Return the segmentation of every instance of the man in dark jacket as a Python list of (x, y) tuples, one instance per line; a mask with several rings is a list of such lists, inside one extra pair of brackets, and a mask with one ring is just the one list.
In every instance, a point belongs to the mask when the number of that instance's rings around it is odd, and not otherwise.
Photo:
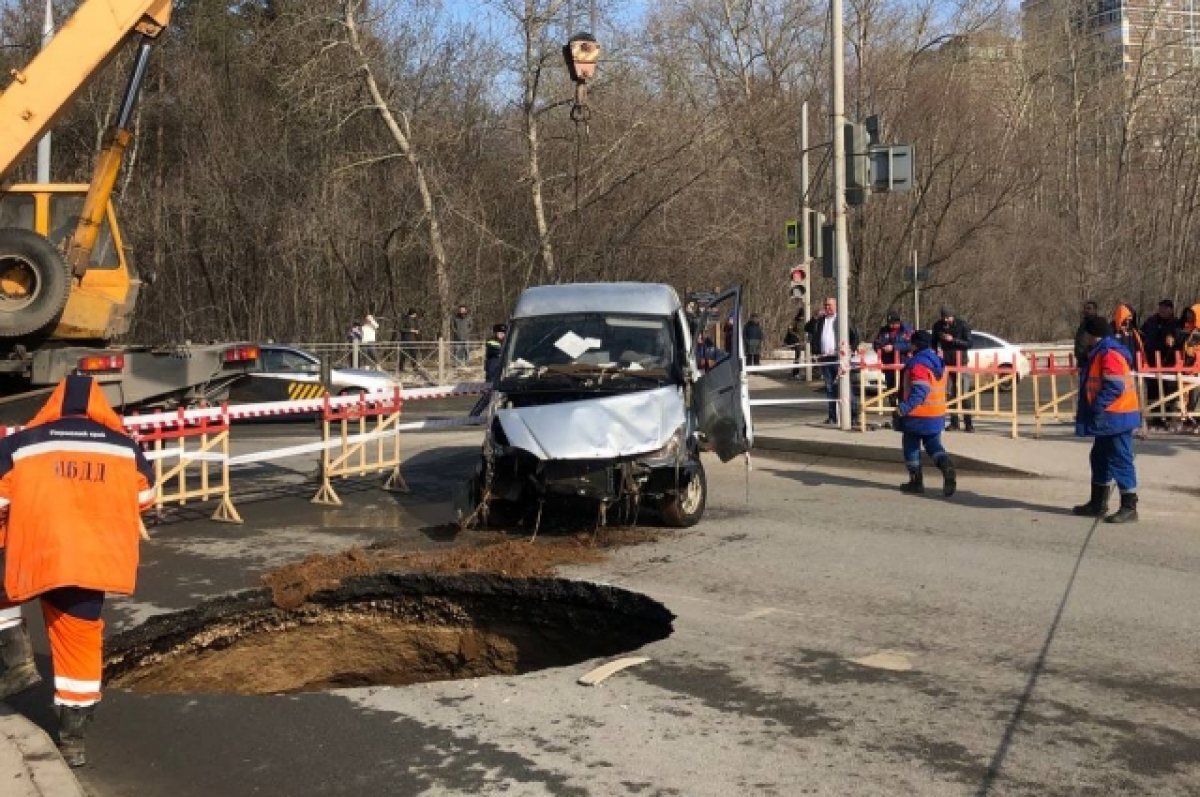
[[(420, 332), (419, 327), (420, 323), (418, 311), (414, 308), (409, 308), (402, 321), (400, 331), (400, 340), (404, 343), (411, 344), (419, 340)], [(399, 348), (401, 353), (397, 370), (404, 371), (410, 361), (416, 367), (418, 363), (418, 354), (417, 347), (409, 345), (403, 345)]]
[(743, 341), (745, 348), (746, 365), (760, 365), (764, 334), (759, 314), (753, 313), (743, 328)]
[(1074, 346), (1074, 351), (1076, 367), (1082, 367), (1082, 364), (1087, 360), (1088, 350), (1084, 338), (1086, 332), (1085, 328), (1088, 319), (1098, 315), (1098, 306), (1096, 302), (1089, 300), (1084, 303), (1082, 310), (1080, 323), (1075, 333)]
[(901, 374), (901, 400), (895, 414), (894, 428), (902, 432), (902, 450), (910, 481), (901, 486), (902, 491), (915, 494), (924, 493), (921, 459), (922, 445), (943, 475), (943, 494), (949, 498), (956, 490), (956, 472), (952, 461), (941, 442), (941, 434), (944, 428), (946, 408), (946, 373), (944, 364), (936, 352), (931, 349), (932, 338), (929, 332), (920, 329), (912, 335), (912, 344), (915, 352), (907, 362)]
[[(1179, 323), (1172, 299), (1163, 299), (1158, 305), (1156, 313), (1148, 318), (1142, 327), (1142, 339), (1148, 366), (1152, 368), (1171, 368), (1175, 365)], [(1157, 415), (1148, 421), (1150, 427), (1166, 427), (1165, 417), (1177, 411), (1177, 402), (1171, 400), (1162, 406), (1150, 408), (1160, 400), (1160, 381), (1156, 378), (1149, 378), (1145, 380), (1147, 395), (1147, 414)]]
[(1107, 512), (1109, 485), (1115, 480), (1120, 491), (1121, 503), (1119, 510), (1106, 518), (1106, 522), (1123, 523), (1137, 520), (1136, 472), (1134, 467), (1133, 432), (1141, 426), (1138, 396), (1133, 374), (1133, 354), (1111, 335), (1108, 322), (1096, 315), (1085, 322), (1085, 342), (1088, 347), (1088, 357), (1080, 371), (1080, 386), (1076, 416), (1076, 436), (1092, 436), (1094, 440), (1090, 455), (1091, 473), (1091, 497), (1089, 502), (1073, 507), (1073, 514), (1098, 518)]
[[(951, 308), (943, 306), (939, 312), (939, 319), (932, 327), (933, 346), (946, 364), (952, 367), (970, 367), (969, 351), (971, 346), (971, 330), (967, 322), (957, 317)], [(970, 374), (960, 373), (949, 375), (947, 397), (952, 400), (972, 390), (972, 380)], [(964, 426), (966, 432), (974, 433), (973, 418), (969, 411), (973, 408), (973, 401), (968, 397), (962, 403)], [(953, 411), (950, 415), (949, 430), (959, 430), (959, 414)]]
[[(913, 333), (913, 327), (902, 322), (900, 314), (894, 310), (889, 310), (886, 317), (886, 323), (878, 332), (873, 342), (873, 347), (882, 365), (892, 367), (883, 371), (886, 386), (889, 391), (894, 389), (897, 383), (899, 368), (903, 364), (912, 348), (910, 340)], [(892, 405), (898, 404), (898, 398), (893, 398)]]
[(494, 385), (499, 378), (501, 371), (501, 353), (506, 334), (506, 325), (502, 324), (493, 325), (492, 336), (485, 342), (484, 363), (485, 381)]
[(463, 367), (467, 365), (469, 360), (468, 343), (472, 334), (472, 322), (466, 304), (460, 304), (451, 320), (451, 329), (453, 345), (453, 358), (455, 367)]

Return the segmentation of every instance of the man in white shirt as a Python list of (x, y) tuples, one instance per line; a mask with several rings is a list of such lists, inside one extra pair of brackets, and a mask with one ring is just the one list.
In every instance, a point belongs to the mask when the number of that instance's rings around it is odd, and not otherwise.
[[(837, 300), (831, 297), (824, 300), (822, 310), (806, 324), (806, 331), (809, 335), (810, 349), (820, 364), (819, 369), (823, 380), (825, 393), (828, 400), (826, 424), (837, 424), (838, 347), (837, 330)], [(856, 349), (859, 343), (857, 330), (851, 324), (849, 328), (850, 346), (851, 350)], [(851, 414), (856, 415), (858, 411), (857, 396), (852, 392), (851, 399), (852, 405)]]

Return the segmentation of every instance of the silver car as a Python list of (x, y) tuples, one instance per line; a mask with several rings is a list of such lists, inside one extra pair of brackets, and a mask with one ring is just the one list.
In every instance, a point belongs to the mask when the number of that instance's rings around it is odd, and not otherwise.
[(619, 523), (632, 521), (641, 506), (651, 505), (668, 525), (683, 527), (698, 523), (705, 507), (708, 489), (700, 452), (711, 449), (724, 462), (747, 450), (753, 442), (739, 320), (740, 290), (731, 290), (713, 299), (701, 314), (701, 329), (695, 338), (673, 287), (641, 283), (591, 283), (543, 286), (527, 289), (516, 302), (501, 357), (501, 370), (492, 390), (482, 457), (469, 493), (476, 515), (502, 524), (538, 514), (544, 502), (573, 499), (595, 504), (602, 522), (614, 512)]

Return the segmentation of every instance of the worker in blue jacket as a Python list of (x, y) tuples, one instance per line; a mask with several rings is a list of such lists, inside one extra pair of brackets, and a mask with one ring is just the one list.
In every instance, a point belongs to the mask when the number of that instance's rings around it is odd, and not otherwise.
[(1087, 348), (1087, 360), (1081, 364), (1079, 393), (1076, 416), (1076, 435), (1094, 437), (1090, 455), (1091, 473), (1091, 498), (1087, 503), (1073, 507), (1073, 514), (1097, 518), (1107, 513), (1110, 484), (1115, 481), (1120, 492), (1120, 509), (1104, 519), (1111, 524), (1137, 521), (1137, 486), (1133, 447), (1133, 432), (1142, 426), (1138, 395), (1133, 373), (1133, 354), (1113, 336), (1107, 321), (1100, 316), (1085, 318), (1083, 341)]
[(894, 428), (902, 432), (902, 450), (910, 481), (900, 487), (903, 492), (919, 494), (924, 492), (921, 462), (921, 447), (925, 449), (943, 475), (943, 495), (952, 496), (956, 489), (956, 472), (952, 461), (941, 442), (947, 408), (947, 371), (941, 358), (932, 348), (932, 336), (928, 331), (920, 330), (912, 334), (911, 341), (914, 353), (906, 363), (901, 373), (901, 399), (895, 413)]

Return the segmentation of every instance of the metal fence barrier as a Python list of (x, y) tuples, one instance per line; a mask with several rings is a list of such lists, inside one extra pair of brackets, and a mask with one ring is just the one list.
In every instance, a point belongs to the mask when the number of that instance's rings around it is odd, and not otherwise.
[[(971, 420), (988, 419), (1000, 420), (1009, 424), (1011, 437), (1017, 438), (1019, 430), (1019, 416), (1016, 389), (1017, 375), (997, 359), (978, 352), (971, 357), (968, 365), (947, 365), (948, 390), (946, 403), (948, 416), (960, 415)], [(902, 364), (864, 363), (858, 380), (859, 400), (859, 412), (858, 425), (861, 432), (868, 429), (868, 415), (872, 413), (890, 417), (900, 400)], [(894, 387), (886, 386), (889, 381)]]
[[(189, 419), (180, 409), (177, 423), (171, 426), (160, 426), (133, 433), (143, 447), (155, 471), (155, 511), (160, 513), (167, 504), (184, 506), (190, 502), (218, 500), (218, 505), (212, 516), (212, 520), (239, 524), (243, 522), (232, 501), (229, 468), (229, 417), (227, 408), (222, 407), (219, 415)], [(170, 459), (177, 460), (172, 464), (167, 464)], [(190, 440), (196, 447), (189, 447)]]
[(484, 341), (457, 342), (439, 339), (434, 341), (416, 341), (410, 342), (390, 341), (367, 343), (350, 342), (332, 343), (301, 343), (296, 346), (329, 361), (332, 367), (373, 369), (407, 380), (429, 385), (480, 378), (483, 372)]
[(377, 395), (369, 399), (364, 395), (356, 404), (332, 406), (327, 398), (322, 414), (322, 438), (327, 445), (322, 449), (320, 473), (321, 484), (311, 503), (340, 506), (342, 502), (332, 483), (331, 479), (361, 476), (390, 471), (383, 485), (384, 490), (409, 491), (400, 472), (401, 458), (399, 428), (402, 405), (401, 393), (398, 389), (391, 397), (380, 399)]

